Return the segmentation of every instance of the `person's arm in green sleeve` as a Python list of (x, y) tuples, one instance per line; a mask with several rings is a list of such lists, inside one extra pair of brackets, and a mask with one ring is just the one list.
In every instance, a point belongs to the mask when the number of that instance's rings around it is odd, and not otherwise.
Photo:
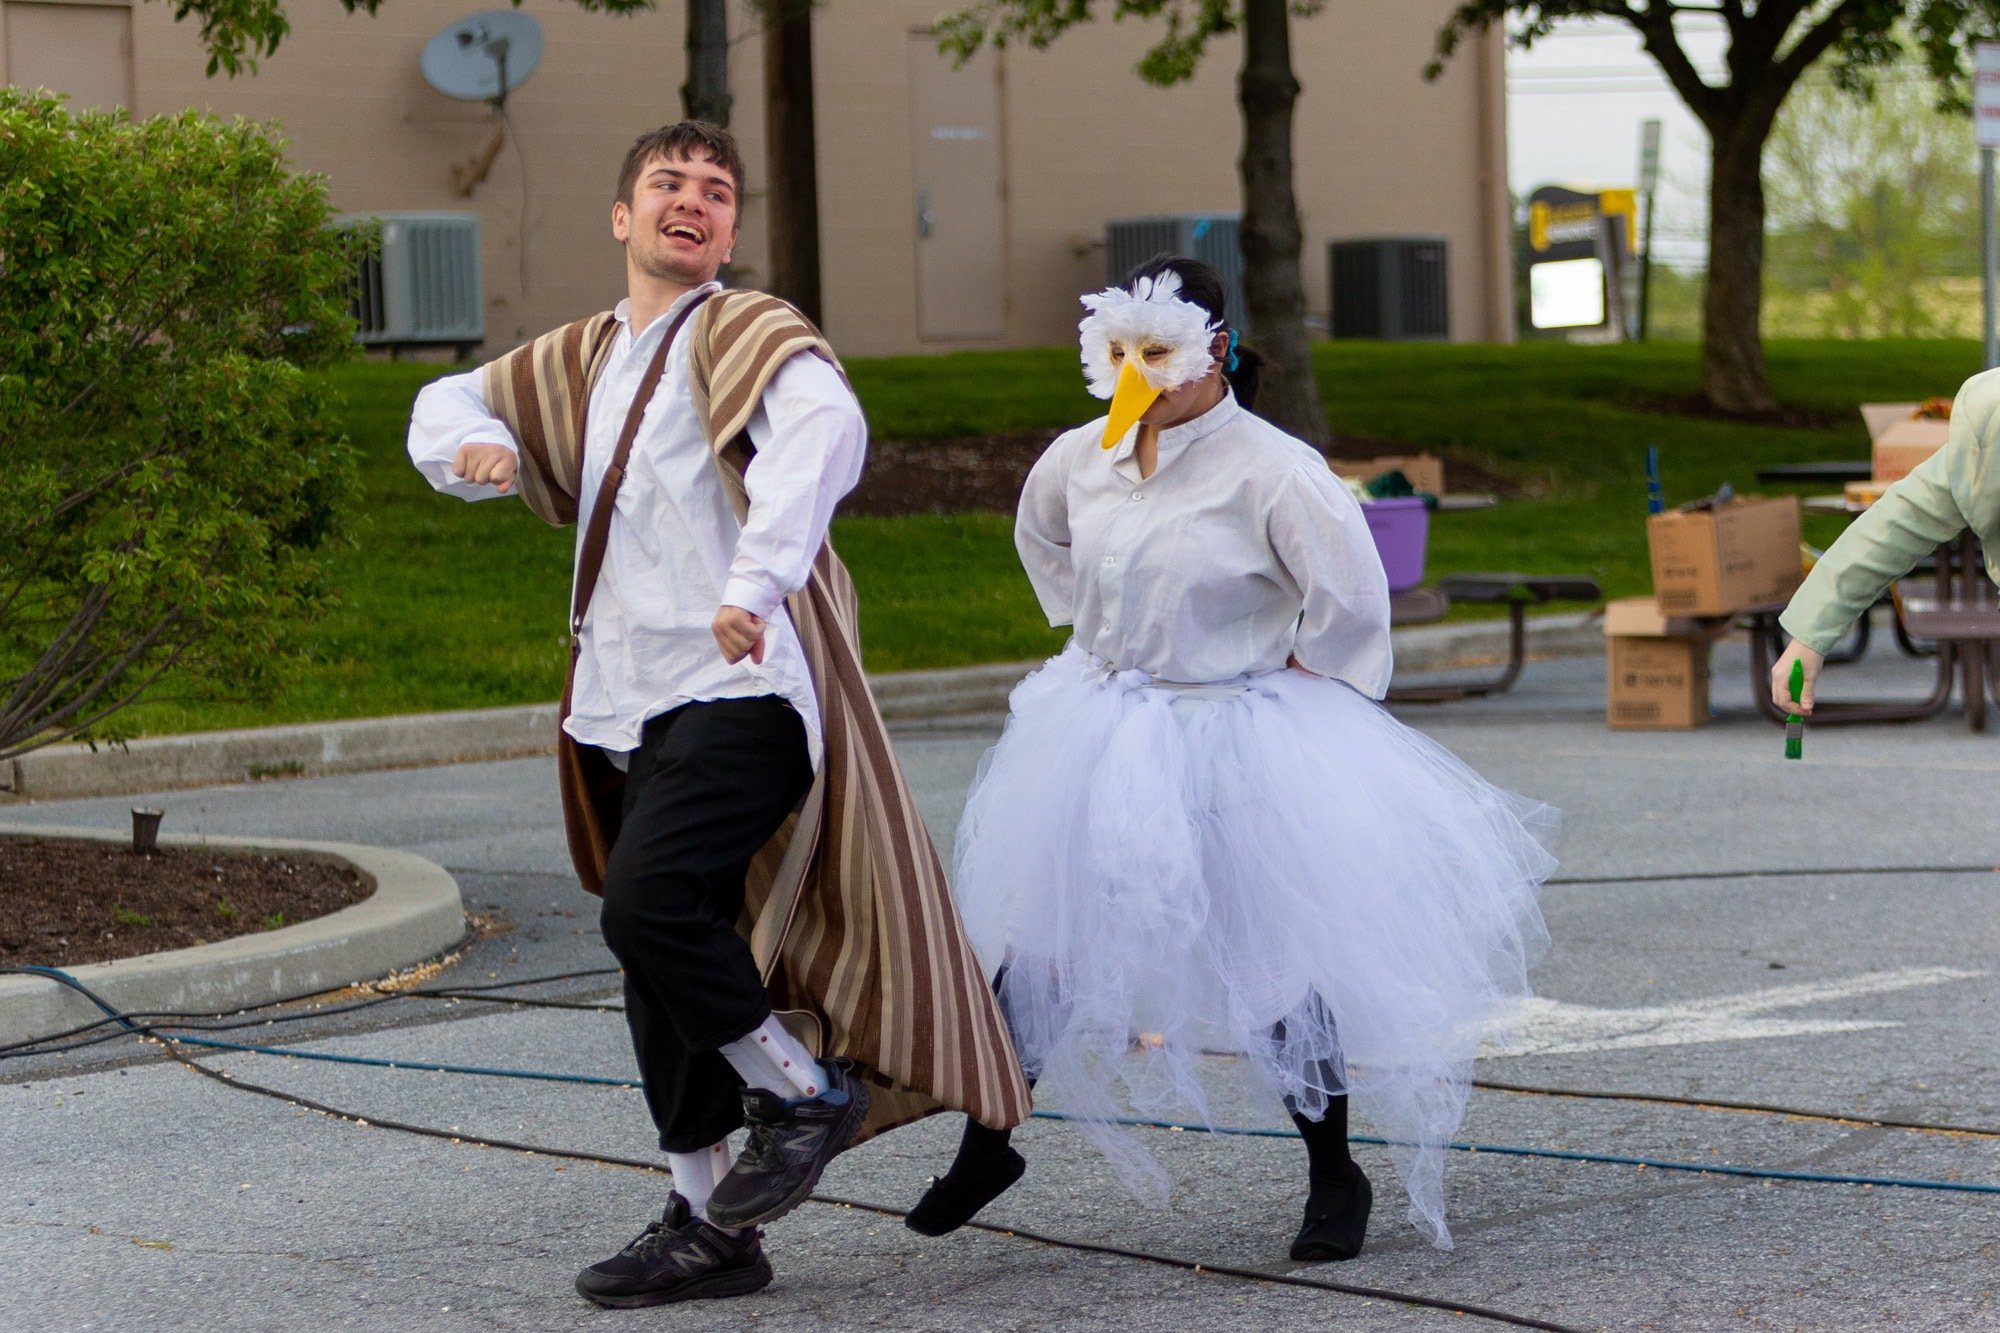
[(1955, 401), (1947, 444), (1888, 491), (1822, 555), (1779, 619), (1794, 641), (1772, 670), (1774, 697), (1787, 702), (1791, 663), (1803, 661), (1807, 680), (1798, 711), (1810, 712), (1815, 679), (1826, 651), (1902, 576), (1929, 552), (1954, 537), (2000, 498), (1981, 501), (1990, 450), (1988, 442), (2000, 404), (2000, 375), (1988, 373), (1969, 379)]

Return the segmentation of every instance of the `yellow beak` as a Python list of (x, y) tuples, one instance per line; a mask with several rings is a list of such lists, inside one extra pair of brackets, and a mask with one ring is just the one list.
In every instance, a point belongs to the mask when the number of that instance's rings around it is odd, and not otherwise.
[(1159, 396), (1160, 391), (1149, 384), (1130, 359), (1123, 363), (1110, 405), (1106, 430), (1101, 447), (1106, 450), (1114, 448)]

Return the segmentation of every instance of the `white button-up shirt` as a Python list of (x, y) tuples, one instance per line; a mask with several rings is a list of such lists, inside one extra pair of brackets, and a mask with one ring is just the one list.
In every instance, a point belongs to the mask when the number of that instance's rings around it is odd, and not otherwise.
[(1076, 643), (1118, 669), (1138, 669), (1164, 682), (1212, 683), (1283, 668), (1293, 654), (1311, 672), (1344, 681), (1372, 699), (1384, 697), (1392, 670), (1386, 577), (1359, 504), (1315, 450), (1245, 410), (1228, 394), (1218, 405), (1194, 420), (1160, 432), (1155, 473), (1142, 479), (1136, 458), (1137, 426), (1109, 453), (1101, 449), (1104, 418), (1058, 437), (1040, 458), (1027, 479), (1017, 517), (1015, 545), (1051, 625), (1073, 625)]
[[(645, 721), (685, 703), (773, 694), (788, 700), (804, 720), (815, 767), (822, 751), (820, 717), (802, 647), (781, 602), (805, 583), (838, 501), (859, 480), (867, 433), (859, 405), (837, 372), (816, 356), (794, 355), (773, 376), (748, 427), (755, 451), (747, 472), (749, 517), (738, 524), (687, 387), (688, 331), (682, 330), (642, 419), (616, 503), (600, 577), (583, 625), (566, 732), (578, 742), (599, 746), (617, 759), (638, 746)], [(466, 443), (519, 444), (484, 401), (480, 371), (437, 379), (417, 395), (408, 438), (409, 456), (435, 489), (473, 501), (499, 494), (451, 475), (457, 450)], [(628, 301), (614, 311), (621, 328), (589, 398), (577, 527), (585, 530), (644, 369), (692, 291), (642, 331), (630, 328)], [(763, 662), (725, 663), (710, 627), (721, 605), (739, 606), (766, 620)]]

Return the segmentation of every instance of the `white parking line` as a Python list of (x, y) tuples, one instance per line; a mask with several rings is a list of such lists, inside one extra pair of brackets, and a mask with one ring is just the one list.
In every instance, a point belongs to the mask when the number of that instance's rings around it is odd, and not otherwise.
[(1892, 1021), (1761, 1017), (1770, 1012), (1976, 978), (1985, 973), (1945, 967), (1924, 967), (1866, 973), (1842, 980), (1806, 983), (1690, 1000), (1667, 1005), (1630, 1008), (1600, 1008), (1537, 997), (1521, 1003), (1503, 1019), (1481, 1051), (1483, 1057), (1566, 1054), (1861, 1031), (1900, 1026)]

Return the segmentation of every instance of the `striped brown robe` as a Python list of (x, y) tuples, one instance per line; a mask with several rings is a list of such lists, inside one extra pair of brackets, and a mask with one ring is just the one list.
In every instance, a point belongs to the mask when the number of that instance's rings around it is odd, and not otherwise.
[[(1029, 1092), (984, 973), (965, 937), (941, 864), (897, 763), (861, 668), (855, 587), (830, 544), (821, 546), (806, 586), (785, 603), (806, 654), (822, 718), (824, 757), (806, 801), (752, 863), (743, 929), (779, 1010), (815, 1031), (821, 1056), (848, 1058), (871, 1073), (875, 1088), (865, 1136), (949, 1107), (996, 1129), (1016, 1125), (1029, 1113)], [(555, 525), (575, 522), (588, 395), (619, 327), (608, 313), (551, 332), (485, 367), (484, 396), (522, 445), (521, 493), (534, 514)], [(739, 521), (749, 509), (744, 479), (752, 448), (747, 426), (772, 375), (790, 356), (805, 353), (839, 364), (817, 329), (790, 305), (758, 292), (723, 292), (709, 298), (690, 322), (691, 392)], [(608, 849), (616, 835), (622, 777), (595, 747), (577, 745), (559, 731), (559, 763), (569, 849), (585, 888), (599, 893)]]

